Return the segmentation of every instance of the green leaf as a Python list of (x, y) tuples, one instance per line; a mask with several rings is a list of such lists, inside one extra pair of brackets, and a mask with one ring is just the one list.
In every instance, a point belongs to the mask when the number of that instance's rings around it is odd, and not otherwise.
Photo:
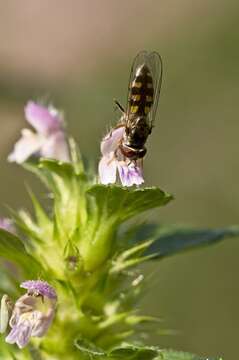
[(123, 188), (119, 186), (113, 185), (108, 186), (97, 184), (88, 189), (87, 193), (95, 198), (99, 213), (104, 215), (106, 218), (111, 217), (115, 217), (120, 223), (147, 210), (162, 206), (167, 204), (171, 199), (172, 201), (172, 196), (156, 187), (140, 189), (135, 189)]
[(75, 347), (85, 356), (85, 358), (93, 359), (97, 358), (98, 359), (103, 359), (101, 358), (107, 356), (103, 350), (98, 348), (94, 344), (87, 340), (81, 337), (77, 339), (74, 342)]
[(94, 344), (82, 338), (80, 338), (75, 341), (75, 346), (86, 358), (93, 359), (113, 359), (142, 360), (149, 360), (156, 359), (158, 352), (157, 348), (149, 347), (138, 347), (130, 344), (126, 344), (120, 347), (115, 348), (109, 352), (105, 352), (101, 349), (97, 348)]
[(175, 351), (173, 350), (160, 350), (158, 355), (157, 360), (223, 360), (222, 358), (200, 357), (196, 355), (188, 353)]
[(214, 244), (225, 239), (239, 236), (239, 226), (232, 226), (227, 228), (211, 229), (199, 229), (176, 225), (169, 225), (143, 224), (135, 225), (130, 224), (120, 235), (119, 233), (118, 243), (123, 244), (127, 244), (129, 250), (122, 251), (121, 254), (128, 253), (128, 251), (132, 252), (140, 248), (145, 249), (141, 257), (132, 258), (128, 264), (121, 261), (121, 255), (115, 259), (111, 271), (114, 272), (118, 269), (123, 269), (128, 266), (133, 266), (140, 262), (155, 259), (160, 259), (177, 253), (195, 248)]
[(116, 360), (120, 359), (133, 360), (154, 360), (152, 359), (159, 360), (223, 360), (222, 358), (218, 358), (200, 357), (196, 355), (183, 352), (179, 351), (169, 350), (161, 350), (157, 347), (137, 346), (127, 344), (123, 346), (115, 349), (108, 354), (109, 357)]
[(161, 350), (157, 347), (135, 346), (130, 344), (126, 344), (123, 346), (115, 349), (108, 354), (109, 357), (116, 360), (124, 359), (131, 360), (154, 360), (152, 359), (159, 360), (222, 360), (222, 358), (212, 358), (204, 357), (204, 358), (191, 354), (183, 352), (179, 352), (171, 350)]
[(136, 244), (146, 241), (150, 239), (155, 239), (159, 233), (161, 226), (157, 224), (149, 223), (144, 223), (146, 222), (142, 223), (139, 223), (127, 225), (124, 229), (122, 226), (122, 231), (120, 234), (121, 238), (120, 243), (127, 243), (131, 246), (133, 246)]
[(158, 259), (164, 257), (172, 255), (176, 253), (190, 249), (196, 247), (204, 246), (214, 244), (227, 238), (235, 237), (239, 235), (239, 227), (235, 226), (233, 227), (214, 229), (197, 229), (184, 227), (174, 226), (172, 227), (159, 227), (159, 233), (152, 244), (145, 253), (146, 256), (151, 255)]
[(24, 245), (20, 239), (17, 236), (2, 229), (0, 229), (0, 256), (21, 266), (21, 267), (28, 276), (30, 278), (34, 278), (39, 275), (39, 272), (41, 269), (40, 265), (36, 261), (36, 260), (27, 253)]
[(112, 359), (117, 359), (138, 360), (149, 360), (156, 359), (159, 353), (158, 349), (154, 347), (150, 347), (144, 346), (146, 347), (140, 346), (141, 347), (128, 344), (123, 345), (123, 346), (116, 348), (110, 352), (108, 356)]
[(176, 226), (171, 229), (168, 233), (162, 232), (162, 235), (159, 235), (146, 252), (146, 255), (150, 255), (154, 254), (156, 258), (160, 258), (172, 255), (176, 253), (196, 247), (214, 244), (227, 238), (230, 238), (239, 235), (239, 227), (233, 227), (214, 229), (207, 229), (181, 228)]
[(150, 346), (139, 346), (131, 344), (125, 343), (120, 346), (116, 347), (109, 351), (105, 352), (101, 349), (97, 347), (89, 341), (82, 338), (79, 338), (74, 341), (75, 346), (81, 353), (84, 357), (84, 359), (110, 359), (119, 360), (123, 359), (128, 360), (224, 360), (221, 358), (216, 358), (202, 357), (192, 354), (179, 351), (160, 349), (158, 347)]

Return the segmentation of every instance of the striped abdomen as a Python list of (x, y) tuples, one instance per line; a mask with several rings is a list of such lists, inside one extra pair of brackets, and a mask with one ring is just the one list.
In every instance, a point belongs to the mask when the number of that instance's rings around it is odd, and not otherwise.
[(145, 64), (141, 66), (136, 70), (135, 78), (130, 85), (131, 88), (129, 94), (129, 113), (138, 115), (142, 116), (146, 116), (149, 112), (153, 103), (154, 92), (152, 75), (151, 74), (148, 67)]

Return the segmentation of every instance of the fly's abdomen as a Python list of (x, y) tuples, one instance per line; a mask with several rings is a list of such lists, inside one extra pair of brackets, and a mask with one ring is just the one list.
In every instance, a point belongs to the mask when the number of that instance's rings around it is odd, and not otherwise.
[(131, 87), (129, 94), (129, 113), (141, 116), (146, 116), (149, 112), (152, 106), (153, 102), (154, 93), (153, 82), (152, 76), (148, 67), (144, 64), (137, 69), (134, 79), (130, 85)]

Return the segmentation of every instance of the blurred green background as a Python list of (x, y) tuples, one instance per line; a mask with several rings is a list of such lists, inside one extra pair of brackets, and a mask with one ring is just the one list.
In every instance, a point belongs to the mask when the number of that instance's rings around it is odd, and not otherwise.
[[(96, 163), (99, 158), (99, 143), (108, 126), (117, 120), (117, 115), (114, 111), (113, 97), (125, 103), (130, 65), (137, 52), (144, 49), (158, 51), (162, 56), (164, 64), (163, 82), (159, 114), (153, 133), (148, 142), (148, 154), (145, 161), (146, 184), (159, 186), (175, 195), (176, 200), (164, 209), (151, 213), (148, 220), (172, 223), (178, 222), (213, 227), (238, 223), (239, 197), (238, 123), (239, 53), (239, 2), (231, 0), (202, 0), (198, 2), (190, 0), (72, 1), (21, 1), (11, 0), (0, 4), (0, 119), (1, 215), (7, 215), (5, 204), (15, 208), (30, 206), (24, 184), (30, 182), (35, 190), (42, 192), (39, 183), (19, 167), (7, 163), (6, 158), (19, 134), (20, 129), (24, 126), (23, 107), (28, 99), (49, 99), (58, 107), (64, 109), (69, 131), (78, 140), (83, 154)], [(163, 320), (159, 327), (178, 330), (178, 335), (168, 336), (153, 335), (148, 341), (162, 346), (194, 352), (203, 355), (222, 355), (227, 360), (238, 359), (239, 299), (238, 275), (239, 267), (238, 257), (239, 249), (238, 240), (234, 239), (213, 247), (192, 252), (149, 265), (149, 270), (156, 272), (152, 280), (153, 291), (145, 296), (140, 307), (146, 314), (159, 315)]]

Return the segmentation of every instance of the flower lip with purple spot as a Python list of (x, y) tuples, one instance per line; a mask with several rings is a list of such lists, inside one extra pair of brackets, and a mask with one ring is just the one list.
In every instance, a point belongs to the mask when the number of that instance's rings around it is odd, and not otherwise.
[(46, 281), (36, 280), (28, 280), (21, 283), (20, 287), (28, 290), (35, 291), (36, 291), (43, 296), (47, 297), (50, 299), (57, 299), (57, 296), (55, 291), (54, 288), (49, 285)]

